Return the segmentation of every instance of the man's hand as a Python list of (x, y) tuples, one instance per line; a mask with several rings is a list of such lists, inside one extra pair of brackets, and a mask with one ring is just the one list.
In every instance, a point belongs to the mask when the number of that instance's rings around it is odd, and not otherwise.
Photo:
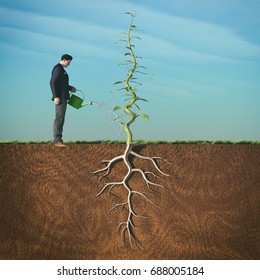
[(72, 87), (71, 90), (71, 92), (75, 93), (77, 91), (75, 87)]
[(58, 98), (54, 98), (54, 102), (56, 105), (60, 104), (60, 98), (56, 97)]

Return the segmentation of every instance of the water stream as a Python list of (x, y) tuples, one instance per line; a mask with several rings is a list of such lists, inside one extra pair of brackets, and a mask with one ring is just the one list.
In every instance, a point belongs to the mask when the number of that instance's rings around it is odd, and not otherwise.
[(107, 123), (112, 122), (114, 125), (116, 131), (117, 139), (118, 141), (123, 127), (123, 125), (117, 120), (119, 116), (118, 115), (115, 111), (108, 106), (105, 102), (96, 101), (92, 101), (92, 105), (96, 107), (97, 108), (102, 111), (102, 112), (105, 116), (105, 122)]

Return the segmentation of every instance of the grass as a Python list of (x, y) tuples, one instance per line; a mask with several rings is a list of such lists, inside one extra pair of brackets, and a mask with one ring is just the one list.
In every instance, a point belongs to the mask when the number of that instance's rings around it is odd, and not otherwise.
[[(134, 143), (132, 144), (256, 144), (260, 145), (260, 141), (244, 140), (233, 141), (223, 140), (175, 140), (171, 141), (161, 140), (155, 140), (151, 141), (147, 140), (137, 140), (132, 142)], [(82, 140), (78, 140), (74, 141), (64, 141), (64, 143), (69, 144), (125, 144), (125, 141), (107, 140), (96, 140), (92, 141)], [(11, 140), (7, 140), (5, 141), (0, 141), (0, 144), (52, 144), (52, 141), (32, 141), (34, 140), (27, 141)]]

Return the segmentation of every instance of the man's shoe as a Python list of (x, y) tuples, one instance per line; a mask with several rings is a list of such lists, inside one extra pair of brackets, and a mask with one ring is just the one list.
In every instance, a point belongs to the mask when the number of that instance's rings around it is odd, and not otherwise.
[(66, 145), (62, 142), (58, 142), (53, 144), (55, 145), (53, 146), (60, 147), (66, 147)]

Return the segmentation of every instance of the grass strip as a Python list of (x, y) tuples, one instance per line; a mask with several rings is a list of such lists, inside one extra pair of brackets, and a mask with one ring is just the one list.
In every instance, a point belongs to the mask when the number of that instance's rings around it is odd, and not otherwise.
[[(233, 144), (255, 144), (259, 145), (260, 141), (246, 140), (238, 140), (234, 141), (224, 140), (137, 140), (132, 142), (134, 143), (132, 144)], [(71, 140), (67, 140), (69, 141), (64, 141), (65, 144), (125, 144), (125, 141), (109, 140), (77, 140), (73, 141)], [(3, 141), (0, 141), (0, 144), (51, 144), (54, 142), (50, 141), (37, 141), (31, 140), (27, 141), (13, 140), (7, 140)]]

